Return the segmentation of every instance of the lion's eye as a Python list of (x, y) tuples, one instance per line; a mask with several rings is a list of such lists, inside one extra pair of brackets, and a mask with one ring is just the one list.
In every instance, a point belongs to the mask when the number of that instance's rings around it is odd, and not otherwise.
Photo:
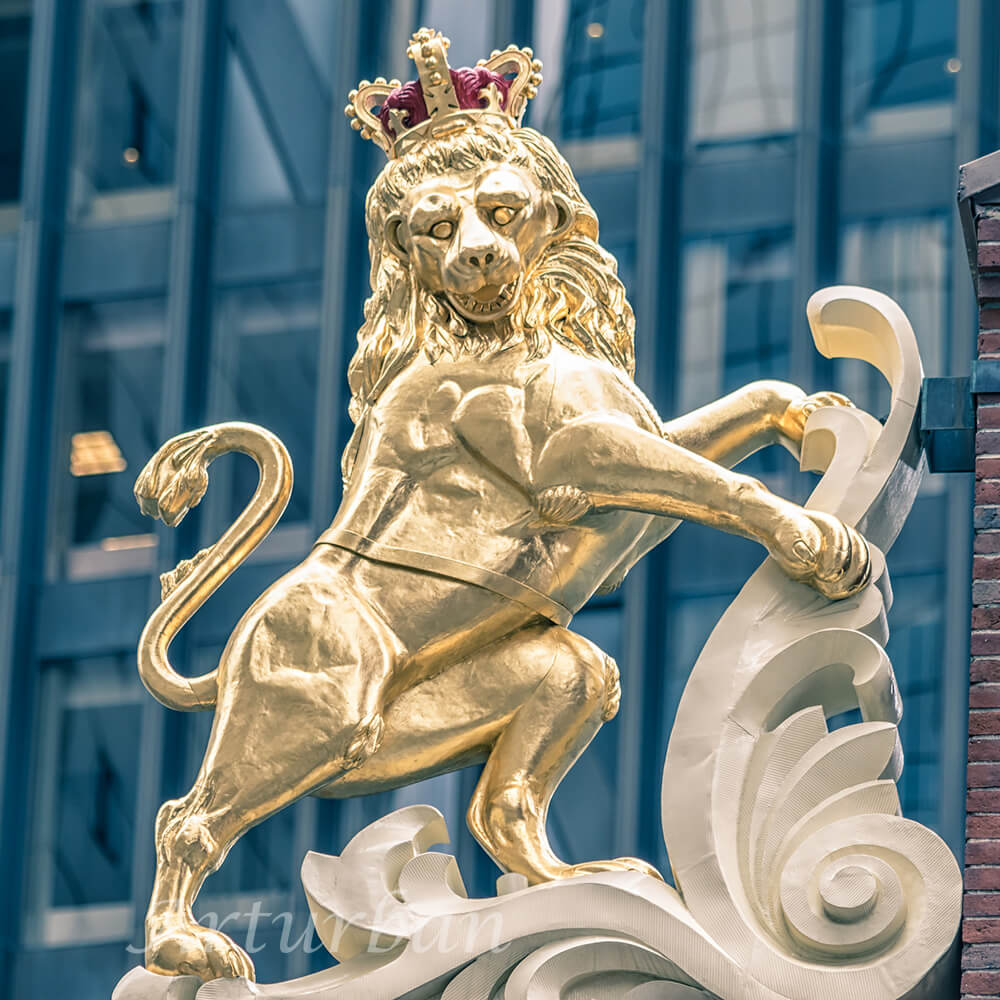
[(492, 219), (497, 225), (504, 226), (511, 222), (516, 215), (516, 211), (512, 208), (505, 206), (499, 206), (492, 211)]
[(453, 233), (454, 229), (453, 223), (447, 220), (443, 220), (436, 223), (429, 231), (432, 237), (443, 240), (451, 237)]

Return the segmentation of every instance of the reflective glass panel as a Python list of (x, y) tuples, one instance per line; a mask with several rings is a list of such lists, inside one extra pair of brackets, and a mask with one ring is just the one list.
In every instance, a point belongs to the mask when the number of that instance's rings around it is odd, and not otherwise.
[(683, 413), (757, 378), (786, 378), (793, 274), (792, 239), (785, 231), (761, 231), (691, 241), (684, 250), (682, 324), (677, 387), (678, 410)]
[(21, 186), (21, 167), (24, 140), (32, 6), (30, 0), (0, 0), (0, 121), (4, 122), (0, 134), (0, 232), (17, 229), (19, 215), (14, 205), (19, 201)]
[(75, 137), (76, 150), (72, 174), (72, 210), (79, 216), (106, 218), (163, 215), (169, 211), (176, 138), (179, 63), (183, 0), (89, 0), (86, 4)]
[(734, 141), (772, 137), (794, 131), (796, 119), (799, 0), (757, 0), (753, 2), (730, 3), (723, 0), (696, 0), (693, 8), (690, 129), (691, 139), (697, 143)]
[[(0, 309), (0, 494), (2, 494), (4, 457), (5, 452), (7, 395), (9, 378), (11, 347), (11, 311)], [(0, 524), (2, 524), (3, 516), (2, 504), (0, 504)]]
[[(316, 282), (239, 289), (221, 294), (218, 304), (212, 406), (215, 420), (248, 420), (273, 430), (289, 450), (295, 472), (293, 495), (281, 523), (308, 520), (310, 509), (321, 288)], [(232, 463), (231, 505), (227, 515), (230, 519), (241, 510), (256, 486), (258, 473), (254, 463), (244, 460)]]
[[(227, 6), (227, 34), (220, 198), (226, 208), (293, 203), (321, 203), (325, 193), (332, 100), (331, 85), (338, 22), (336, 5), (325, 0), (231, 0)], [(337, 95), (338, 107), (345, 95)]]
[[(681, 339), (678, 348), (676, 411), (683, 414), (756, 380), (789, 378), (789, 342), (794, 268), (792, 235), (786, 230), (762, 230), (690, 241), (683, 254)], [(806, 487), (790, 454), (781, 448), (769, 448), (757, 453), (740, 466), (742, 472), (762, 478), (772, 490), (795, 500)]]
[(132, 859), (141, 738), (142, 696), (131, 657), (73, 661), (48, 668), (57, 671), (61, 702), (56, 725), (47, 735), (54, 752), (54, 793), (51, 798), (53, 828), (49, 833), (51, 874), (47, 904), (56, 907), (112, 903), (130, 900)]
[(133, 496), (134, 479), (161, 442), (158, 430), (163, 359), (163, 300), (131, 300), (70, 306), (64, 318), (68, 375), (65, 393), (66, 419), (58, 470), (68, 494), (66, 547), (71, 550), (70, 575), (88, 575), (109, 560), (120, 570), (132, 559), (144, 568), (149, 562), (154, 539), (151, 520), (141, 514)]
[(296, 888), (295, 871), (302, 858), (294, 859), (296, 816), (302, 806), (292, 805), (281, 810), (265, 822), (249, 830), (234, 846), (222, 867), (211, 877), (206, 886), (204, 899), (199, 904), (199, 917), (214, 906), (211, 897), (240, 893), (273, 891), (286, 892)]
[[(934, 214), (926, 217), (871, 220), (846, 224), (842, 231), (840, 254), (840, 276), (844, 283), (868, 286), (883, 292), (897, 301), (906, 313), (915, 331), (925, 371), (928, 375), (942, 375), (948, 370), (949, 359), (947, 355), (949, 237), (945, 218)], [(847, 394), (861, 407), (883, 417), (888, 411), (889, 397), (888, 388), (882, 376), (872, 367), (859, 361), (839, 361), (836, 388)]]
[[(608, 856), (614, 849), (616, 815), (613, 809), (595, 809), (595, 803), (612, 803), (616, 798), (617, 766), (619, 731), (615, 725), (601, 727), (591, 743), (563, 779), (553, 799), (548, 815), (548, 830), (556, 854), (574, 864)], [(598, 607), (583, 610), (574, 618), (573, 630), (589, 639), (619, 663), (622, 659), (622, 636), (623, 612), (620, 607)], [(639, 693), (632, 690), (629, 695), (633, 697)]]
[[(635, 133), (640, 132), (642, 48), (644, 0), (627, 0), (613, 4), (608, 0), (569, 0), (566, 14), (560, 85), (561, 133), (564, 138), (593, 138)], [(557, 83), (551, 76), (548, 82), (550, 89)]]
[[(899, 784), (904, 816), (938, 829), (940, 820), (941, 784), (941, 688), (946, 679), (942, 675), (944, 656), (944, 635), (945, 579), (942, 565), (937, 571), (920, 574), (896, 574), (892, 580), (895, 600), (889, 616), (890, 636), (887, 651), (894, 666), (904, 707), (900, 731), (905, 757), (903, 773)], [(921, 540), (904, 534), (897, 546), (922, 545)], [(890, 565), (899, 556), (894, 551), (890, 556)]]
[(414, 25), (414, 31), (423, 24), (441, 31), (452, 42), (448, 51), (448, 60), (451, 67), (474, 66), (479, 59), (488, 57), (493, 48), (503, 48), (511, 42), (521, 45), (527, 44), (525, 40), (516, 38), (502, 39), (493, 37), (494, 9), (494, 0), (480, 0), (476, 5), (476, 17), (470, 17), (468, 0), (423, 0), (419, 14), (420, 25)]
[(851, 139), (882, 139), (947, 133), (953, 128), (955, 76), (962, 68), (957, 56), (957, 0), (846, 0), (844, 31), (843, 116), (845, 131)]

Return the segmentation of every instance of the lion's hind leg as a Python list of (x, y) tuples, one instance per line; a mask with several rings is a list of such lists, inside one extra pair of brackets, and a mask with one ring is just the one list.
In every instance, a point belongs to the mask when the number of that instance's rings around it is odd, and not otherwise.
[(591, 642), (565, 629), (551, 626), (526, 645), (520, 654), (539, 658), (549, 665), (540, 683), (510, 719), (493, 746), (468, 811), (468, 825), (479, 842), (502, 868), (525, 875), (533, 884), (587, 871), (610, 870), (636, 870), (658, 876), (653, 866), (634, 858), (620, 858), (574, 866), (559, 860), (549, 843), (546, 832), (546, 814), (556, 787), (602, 725), (616, 714), (620, 697), (619, 674), (614, 661)]
[(255, 977), (250, 958), (225, 935), (196, 923), (193, 904), (205, 879), (221, 866), (230, 849), (247, 830), (319, 787), (362, 763), (377, 747), (382, 728), (380, 712), (360, 719), (351, 706), (337, 703), (336, 693), (317, 683), (309, 698), (285, 699), (282, 712), (255, 714), (256, 737), (273, 738), (274, 754), (265, 760), (241, 754), (248, 743), (241, 727), (216, 724), (203, 767), (191, 791), (184, 798), (164, 804), (157, 819), (157, 873), (146, 923), (146, 967), (167, 974), (193, 974), (207, 980), (224, 977)]
[(342, 579), (322, 577), (307, 561), (264, 596), (237, 627), (220, 664), (219, 701), (205, 756), (195, 784), (185, 797), (165, 804), (157, 819), (157, 872), (146, 922), (146, 964), (151, 970), (167, 974), (194, 974), (206, 980), (223, 977), (253, 977), (253, 963), (227, 936), (198, 924), (192, 908), (204, 880), (222, 864), (230, 848), (247, 830), (293, 802), (364, 762), (377, 748), (382, 735), (382, 691), (397, 651)]

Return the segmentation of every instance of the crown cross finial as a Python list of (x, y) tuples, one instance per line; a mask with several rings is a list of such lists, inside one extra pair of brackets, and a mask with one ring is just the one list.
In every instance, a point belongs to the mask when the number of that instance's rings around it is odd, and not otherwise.
[(427, 29), (422, 29), (413, 36), (407, 53), (416, 66), (428, 115), (431, 119), (450, 112), (461, 110), (451, 77), (450, 69), (447, 62), (446, 51), (450, 43), (448, 39), (438, 33), (432, 33)]
[(541, 78), (541, 63), (534, 59), (532, 50), (512, 45), (502, 52), (494, 50), (489, 59), (479, 60), (476, 67), (453, 70), (448, 65), (446, 54), (450, 41), (438, 32), (422, 28), (412, 36), (407, 52), (416, 65), (418, 80), (404, 84), (379, 77), (374, 82), (362, 81), (358, 88), (350, 92), (345, 112), (354, 128), (381, 147), (390, 158), (400, 156), (419, 142), (460, 130), (476, 122), (496, 128), (519, 127), (529, 98), (535, 97)]

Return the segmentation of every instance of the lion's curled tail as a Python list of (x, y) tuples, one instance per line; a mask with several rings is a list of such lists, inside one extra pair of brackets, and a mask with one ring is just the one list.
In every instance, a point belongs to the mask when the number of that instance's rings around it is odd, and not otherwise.
[(293, 476), (289, 454), (279, 439), (266, 429), (249, 423), (229, 422), (182, 434), (165, 443), (140, 472), (134, 491), (142, 513), (162, 519), (169, 527), (179, 524), (189, 509), (200, 502), (208, 486), (208, 465), (220, 455), (237, 450), (255, 459), (260, 471), (258, 486), (246, 508), (215, 545), (178, 565), (175, 570), (161, 577), (163, 601), (148, 620), (138, 646), (138, 669), (142, 681), (153, 696), (164, 705), (177, 710), (192, 711), (214, 707), (217, 694), (217, 669), (195, 678), (182, 677), (170, 664), (167, 650), (174, 637), (219, 586), (266, 537), (282, 515), (291, 495)]

